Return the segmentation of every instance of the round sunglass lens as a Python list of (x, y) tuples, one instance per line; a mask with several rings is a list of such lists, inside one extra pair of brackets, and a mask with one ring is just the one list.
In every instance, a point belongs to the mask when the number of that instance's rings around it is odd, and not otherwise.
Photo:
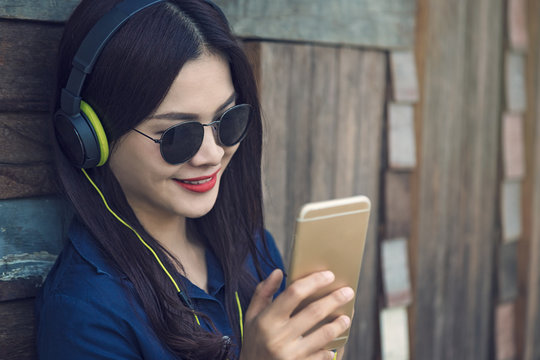
[(201, 146), (204, 134), (204, 130), (200, 123), (194, 122), (190, 122), (188, 123), (183, 123), (172, 127), (168, 129), (163, 133), (161, 145), (161, 152), (164, 159), (171, 164), (179, 164), (187, 161), (195, 155)]
[(249, 123), (250, 118), (251, 106), (248, 104), (241, 104), (232, 108), (223, 114), (219, 126), (219, 138), (221, 143), (226, 146), (232, 146), (238, 143), (245, 137)]

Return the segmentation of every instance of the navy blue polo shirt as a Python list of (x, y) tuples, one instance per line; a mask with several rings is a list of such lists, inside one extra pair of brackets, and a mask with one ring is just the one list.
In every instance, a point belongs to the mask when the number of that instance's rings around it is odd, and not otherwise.
[[(45, 360), (84, 359), (176, 359), (155, 335), (148, 320), (132, 284), (126, 276), (120, 273), (107, 261), (90, 233), (79, 222), (73, 222), (68, 235), (69, 240), (50, 272), (36, 300), (37, 346), (39, 358)], [(187, 292), (196, 310), (208, 315), (221, 333), (229, 336), (233, 334), (224, 304), (224, 275), (218, 260), (211, 251), (206, 251), (206, 257), (208, 276), (208, 294), (184, 278)], [(283, 270), (282, 259), (273, 239), (270, 234), (266, 232), (267, 241), (272, 262)], [(258, 279), (252, 260), (248, 259), (246, 266), (256, 279)], [(263, 260), (261, 265), (266, 276), (274, 269)], [(201, 326), (211, 332), (210, 326), (201, 320)], [(242, 304), (244, 314), (249, 304)], [(258, 246), (262, 247), (262, 242), (258, 240)], [(126, 285), (132, 292), (126, 292)], [(283, 290), (284, 282), (279, 291)]]

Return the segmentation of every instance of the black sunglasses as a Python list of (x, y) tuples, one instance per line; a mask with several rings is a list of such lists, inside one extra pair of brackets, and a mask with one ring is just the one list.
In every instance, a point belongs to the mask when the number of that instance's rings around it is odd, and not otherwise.
[(217, 134), (217, 139), (221, 145), (227, 147), (236, 145), (246, 136), (250, 121), (251, 116), (251, 105), (247, 104), (240, 104), (230, 108), (221, 115), (218, 119), (207, 124), (203, 124), (196, 121), (192, 121), (180, 123), (169, 128), (164, 131), (160, 139), (155, 139), (147, 135), (136, 129), (135, 131), (144, 136), (159, 144), (162, 157), (167, 162), (174, 165), (186, 162), (192, 158), (198, 151), (203, 142), (205, 126), (211, 126)]

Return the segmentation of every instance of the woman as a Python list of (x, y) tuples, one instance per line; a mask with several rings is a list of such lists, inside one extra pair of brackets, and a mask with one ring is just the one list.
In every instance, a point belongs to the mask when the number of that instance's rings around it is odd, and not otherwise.
[[(302, 335), (338, 307), (353, 299), (351, 288), (340, 289), (292, 315), (299, 302), (334, 279), (330, 272), (316, 273), (299, 280), (283, 291), (282, 260), (271, 236), (263, 230), (260, 169), (262, 132), (259, 104), (252, 71), (222, 12), (212, 2), (201, 0), (143, 1), (83, 0), (67, 22), (60, 47), (54, 121), (55, 159), (61, 187), (76, 216), (65, 248), (50, 273), (36, 302), (38, 355), (43, 359), (332, 359), (335, 354), (322, 348), (350, 325), (350, 319), (344, 315), (307, 336)], [(81, 123), (92, 127), (91, 131), (83, 130)]]

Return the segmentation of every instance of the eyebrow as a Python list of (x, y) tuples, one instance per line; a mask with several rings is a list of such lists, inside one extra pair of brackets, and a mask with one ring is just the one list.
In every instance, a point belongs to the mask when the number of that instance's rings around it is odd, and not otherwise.
[[(152, 119), (157, 119), (178, 120), (195, 120), (199, 119), (199, 115), (192, 113), (172, 112), (167, 113), (159, 114), (151, 116)], [(215, 112), (216, 115), (222, 111), (235, 101), (237, 96), (236, 92), (233, 92), (231, 96), (221, 105), (218, 108)]]

